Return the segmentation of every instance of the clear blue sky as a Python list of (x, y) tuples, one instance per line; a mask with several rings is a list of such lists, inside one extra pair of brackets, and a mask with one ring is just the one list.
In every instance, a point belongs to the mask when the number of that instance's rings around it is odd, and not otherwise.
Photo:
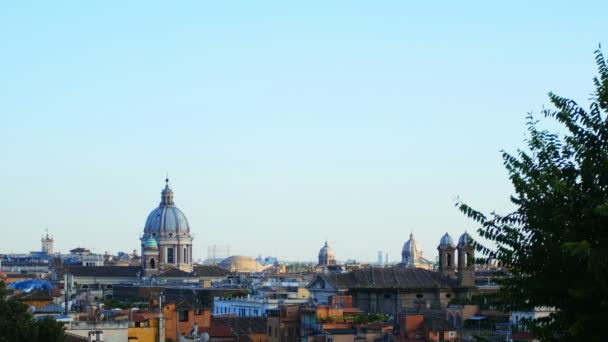
[(57, 248), (63, 252), (80, 245), (98, 252), (139, 249), (139, 239), (147, 214), (158, 204), (166, 170), (170, 174), (177, 204), (186, 214), (196, 236), (194, 257), (205, 257), (208, 244), (230, 244), (234, 255), (276, 255), (283, 259), (314, 260), (326, 237), (335, 248), (338, 259), (373, 260), (380, 249), (396, 260), (411, 231), (416, 235), (428, 258), (435, 258), (438, 239), (447, 231), (455, 236), (476, 227), (453, 207), (457, 197), (483, 210), (508, 211), (510, 188), (498, 152), (523, 146), (526, 112), (540, 113), (549, 90), (583, 101), (590, 96), (595, 68), (593, 51), (608, 38), (607, 3), (552, 1), (459, 2), (449, 1), (348, 1), (222, 1), (162, 2), (142, 1), (6, 2), (0, 5), (0, 177), (3, 183), (0, 198), (0, 253), (38, 250), (40, 236), (46, 227), (55, 235)]

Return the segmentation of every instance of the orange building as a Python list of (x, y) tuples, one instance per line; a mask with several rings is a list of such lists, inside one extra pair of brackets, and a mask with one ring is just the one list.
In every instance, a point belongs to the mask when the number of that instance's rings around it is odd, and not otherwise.
[(178, 335), (187, 335), (192, 331), (195, 324), (197, 324), (199, 328), (209, 328), (211, 319), (210, 309), (198, 308), (191, 302), (182, 301), (177, 302), (163, 303), (163, 312), (164, 318), (165, 336), (167, 341), (177, 341)]
[(318, 335), (323, 332), (330, 330), (334, 331), (346, 329), (352, 329), (355, 324), (355, 317), (364, 313), (357, 308), (352, 307), (352, 296), (333, 296), (329, 298), (330, 305), (320, 305), (308, 307), (304, 307), (300, 309), (300, 331), (302, 338), (308, 338), (309, 336)]
[(267, 311), (267, 336), (268, 342), (295, 342), (299, 341), (300, 331), (300, 305), (281, 305), (279, 308)]
[(210, 342), (235, 341), (262, 342), (267, 342), (267, 335), (266, 333), (267, 321), (265, 317), (248, 317), (226, 316), (213, 316), (211, 323), (210, 336)]
[(442, 316), (429, 313), (425, 315), (425, 314), (417, 312), (405, 312), (398, 315), (399, 325), (399, 333), (397, 337), (397, 342), (407, 342), (428, 341), (432, 342), (447, 341), (459, 341), (458, 333), (454, 327)]
[(29, 306), (34, 306), (37, 310), (47, 305), (52, 302), (53, 298), (54, 297), (50, 294), (50, 290), (34, 290), (34, 291), (27, 293), (24, 292), (14, 296), (14, 299), (19, 301)]
[(128, 338), (129, 342), (157, 342), (158, 340), (159, 327), (158, 324), (158, 317), (147, 317), (141, 314), (137, 313), (133, 313), (130, 318), (131, 319), (128, 331)]

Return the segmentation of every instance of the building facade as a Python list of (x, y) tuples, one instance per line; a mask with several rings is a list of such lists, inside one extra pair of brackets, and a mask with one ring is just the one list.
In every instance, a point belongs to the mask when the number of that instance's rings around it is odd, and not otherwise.
[(161, 201), (158, 207), (149, 214), (145, 224), (143, 237), (141, 237), (142, 259), (142, 268), (147, 271), (145, 275), (151, 275), (158, 271), (170, 268), (176, 268), (188, 272), (192, 272), (192, 241), (193, 239), (187, 219), (183, 212), (175, 206), (172, 189), (169, 186), (169, 179), (166, 179), (166, 184), (161, 193)]
[(423, 252), (422, 250), (414, 238), (413, 233), (411, 233), (408, 241), (406, 241), (403, 247), (402, 252), (402, 260), (401, 265), (410, 268), (414, 268), (433, 269), (433, 263), (422, 256)]
[(329, 246), (327, 241), (326, 240), (324, 246), (320, 249), (318, 257), (318, 265), (320, 266), (324, 266), (335, 265), (336, 263), (335, 258), (335, 254), (333, 248)]

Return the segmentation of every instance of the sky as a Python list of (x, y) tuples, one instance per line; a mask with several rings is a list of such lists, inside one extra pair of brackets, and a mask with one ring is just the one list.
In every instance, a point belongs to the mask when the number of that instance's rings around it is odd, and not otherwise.
[(48, 229), (61, 253), (81, 245), (99, 253), (137, 250), (147, 214), (158, 205), (165, 175), (169, 174), (177, 206), (186, 214), (195, 237), (193, 257), (206, 258), (209, 244), (230, 245), (231, 255), (272, 255), (284, 260), (314, 261), (326, 238), (340, 260), (373, 261), (380, 250), (397, 262), (404, 243), (412, 232), (428, 259), (434, 260), (439, 239), (448, 231), (455, 239), (466, 230), (473, 234), (477, 227), (454, 206), (459, 199), (482, 211), (509, 212), (512, 190), (499, 153), (524, 147), (526, 114), (540, 115), (550, 91), (585, 102), (593, 90), (594, 54), (599, 44), (608, 45), (608, 2), (554, 1), (345, 1), (193, 1), (167, 2), (143, 1), (3, 2), (0, 6), (0, 199), (0, 254), (40, 250), (40, 236)]

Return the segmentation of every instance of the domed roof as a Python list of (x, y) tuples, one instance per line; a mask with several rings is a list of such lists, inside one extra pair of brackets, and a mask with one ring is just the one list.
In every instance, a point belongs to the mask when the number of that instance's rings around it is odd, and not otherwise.
[(144, 231), (145, 234), (159, 234), (162, 232), (176, 232), (180, 231), (189, 232), (190, 228), (187, 220), (183, 212), (176, 207), (173, 201), (173, 191), (169, 188), (168, 181), (166, 178), (166, 185), (161, 194), (161, 201), (158, 208), (154, 209), (149, 215), (146, 221)]
[(446, 231), (446, 234), (441, 238), (439, 247), (455, 247), (453, 239)]
[(226, 270), (233, 272), (260, 272), (264, 270), (264, 266), (261, 265), (258, 261), (251, 257), (247, 256), (230, 256), (220, 262), (218, 266)]
[(402, 255), (409, 255), (414, 256), (414, 255), (422, 252), (422, 251), (418, 246), (413, 236), (413, 232), (412, 234), (411, 232), (409, 240), (404, 244), (402, 251)]
[(322, 257), (329, 256), (332, 260), (335, 254), (333, 248), (329, 246), (327, 241), (326, 240), (324, 246), (320, 249), (319, 253), (319, 257)]
[(404, 245), (402, 251), (402, 263), (411, 266), (415, 265), (422, 256), (422, 250), (417, 244), (413, 236), (412, 232), (408, 241)]
[(458, 246), (461, 247), (463, 246), (472, 244), (473, 240), (469, 234), (465, 231), (465, 233), (461, 235), (458, 242)]
[(158, 248), (158, 245), (156, 239), (154, 239), (151, 235), (146, 241), (145, 243), (145, 247), (152, 248)]

